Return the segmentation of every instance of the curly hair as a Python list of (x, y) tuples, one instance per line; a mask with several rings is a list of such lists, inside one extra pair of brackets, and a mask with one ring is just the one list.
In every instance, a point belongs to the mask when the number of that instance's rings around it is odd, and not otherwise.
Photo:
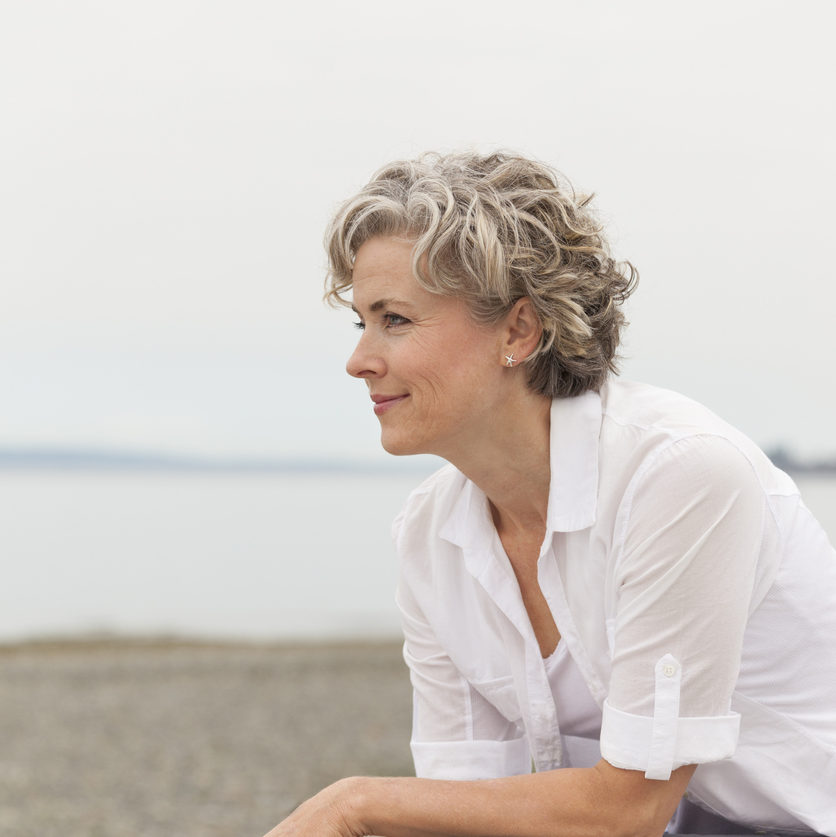
[(543, 328), (539, 343), (526, 361), (529, 388), (548, 397), (567, 397), (599, 389), (610, 372), (617, 373), (616, 354), (625, 318), (619, 307), (634, 289), (639, 276), (632, 264), (613, 260), (601, 226), (590, 209), (591, 195), (576, 195), (570, 183), (558, 172), (541, 163), (511, 153), (442, 155), (430, 152), (414, 160), (395, 162), (379, 170), (368, 184), (340, 207), (327, 230), (325, 242), (329, 263), (325, 297), (331, 304), (349, 304), (344, 295), (351, 288), (354, 257), (364, 242), (378, 236), (402, 236), (414, 240), (413, 271), (420, 284), (429, 291), (464, 298), (477, 322), (497, 323), (520, 298), (530, 298)]

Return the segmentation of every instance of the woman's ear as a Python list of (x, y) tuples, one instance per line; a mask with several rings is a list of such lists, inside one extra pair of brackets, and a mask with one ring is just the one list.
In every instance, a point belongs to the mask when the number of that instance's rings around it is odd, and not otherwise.
[(536, 349), (542, 334), (542, 325), (531, 300), (527, 297), (523, 297), (515, 302), (505, 319), (505, 338), (507, 350), (506, 354), (514, 357), (516, 362), (524, 361)]

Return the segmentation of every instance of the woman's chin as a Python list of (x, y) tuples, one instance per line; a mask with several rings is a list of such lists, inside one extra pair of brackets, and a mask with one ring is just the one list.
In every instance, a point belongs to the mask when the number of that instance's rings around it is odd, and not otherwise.
[(404, 456), (413, 453), (413, 451), (409, 450), (402, 444), (390, 442), (381, 439), (381, 444), (384, 450), (391, 455), (398, 456)]
[(423, 452), (413, 441), (404, 437), (402, 434), (388, 433), (384, 430), (381, 434), (381, 445), (386, 452), (395, 456), (404, 456), (417, 454)]

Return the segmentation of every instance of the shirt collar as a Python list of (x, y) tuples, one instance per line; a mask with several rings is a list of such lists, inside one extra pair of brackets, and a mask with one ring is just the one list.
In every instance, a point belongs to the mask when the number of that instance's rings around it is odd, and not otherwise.
[[(577, 397), (553, 399), (550, 412), (550, 485), (547, 515), (547, 533), (579, 531), (595, 523), (598, 485), (598, 451), (602, 414), (601, 398), (598, 393), (589, 391)], [(482, 551), (493, 539), (493, 524), (486, 496), (471, 480), (465, 480), (439, 533), (442, 538), (464, 549)]]
[(598, 455), (602, 416), (601, 396), (596, 392), (589, 391), (579, 396), (553, 400), (550, 415), (550, 486), (546, 528), (551, 532), (571, 532), (586, 528), (595, 523), (598, 486)]

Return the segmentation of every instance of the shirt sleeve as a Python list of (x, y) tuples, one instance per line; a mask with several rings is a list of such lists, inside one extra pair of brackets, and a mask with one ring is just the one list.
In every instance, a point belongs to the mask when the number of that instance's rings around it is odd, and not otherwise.
[[(531, 772), (531, 758), (527, 740), (521, 727), (507, 718), (462, 675), (440, 642), (419, 604), (406, 574), (402, 571), (396, 598), (401, 613), (404, 636), (404, 659), (409, 669), (413, 692), (413, 724), (411, 746), (416, 775), (425, 778), (469, 780), (494, 778)], [(509, 683), (490, 683), (491, 693), (495, 699), (505, 691), (510, 701), (515, 702), (514, 689), (509, 677)], [(392, 530), (396, 537), (402, 521), (400, 517)], [(410, 556), (401, 556), (402, 564)]]
[(731, 699), (740, 666), (743, 637), (756, 586), (759, 554), (767, 511), (766, 497), (748, 460), (730, 442), (715, 436), (696, 436), (675, 442), (658, 454), (631, 482), (615, 524), (616, 559), (613, 582), (615, 605), (612, 625), (613, 661), (609, 693), (604, 706), (601, 740), (602, 756), (615, 766), (644, 771), (648, 778), (665, 779), (679, 766), (731, 757), (736, 749), (740, 717), (731, 710)]

